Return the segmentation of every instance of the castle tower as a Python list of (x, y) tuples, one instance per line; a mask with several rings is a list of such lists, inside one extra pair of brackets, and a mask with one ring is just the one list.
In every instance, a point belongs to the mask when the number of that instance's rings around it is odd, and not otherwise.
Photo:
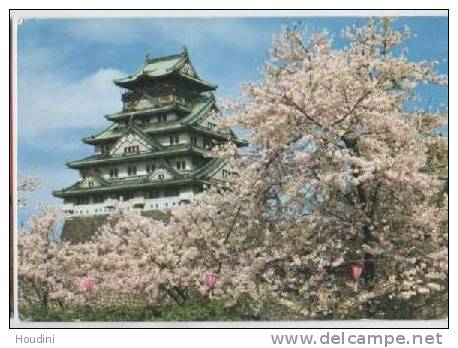
[(94, 146), (94, 154), (86, 158), (67, 163), (68, 168), (79, 170), (81, 179), (73, 185), (52, 193), (57, 197), (64, 198), (64, 209), (67, 218), (109, 214), (116, 204), (143, 212), (157, 210), (167, 210), (190, 202), (195, 194), (200, 193), (207, 185), (222, 184), (233, 171), (222, 159), (213, 157), (210, 149), (213, 144), (231, 141), (242, 147), (245, 143), (237, 138), (232, 131), (217, 130), (222, 116), (216, 107), (213, 92), (217, 86), (201, 79), (194, 70), (185, 48), (182, 53), (165, 57), (151, 59), (147, 57), (143, 66), (134, 74), (113, 82), (126, 91), (122, 94), (123, 107), (122, 111), (105, 116), (112, 124), (99, 133), (83, 138), (83, 142)]

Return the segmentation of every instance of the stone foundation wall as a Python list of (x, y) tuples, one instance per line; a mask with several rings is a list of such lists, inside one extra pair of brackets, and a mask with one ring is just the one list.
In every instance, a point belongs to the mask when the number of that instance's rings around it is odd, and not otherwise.
[[(85, 216), (73, 217), (65, 220), (61, 236), (62, 239), (74, 243), (84, 242), (89, 241), (103, 224), (107, 222), (108, 215), (98, 215), (94, 216)], [(141, 213), (142, 216), (150, 217), (153, 219), (169, 222), (171, 215), (169, 211), (146, 211)]]

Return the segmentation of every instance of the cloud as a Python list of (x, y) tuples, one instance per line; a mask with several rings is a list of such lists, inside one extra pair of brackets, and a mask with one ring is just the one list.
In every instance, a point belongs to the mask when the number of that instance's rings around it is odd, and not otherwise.
[(49, 71), (36, 74), (33, 69), (24, 72), (24, 76), (19, 80), (18, 93), (18, 115), (19, 137), (30, 138), (38, 137), (50, 131), (58, 131), (62, 129), (89, 127), (100, 127), (107, 124), (103, 115), (110, 112), (114, 112), (120, 110), (120, 93), (117, 87), (113, 84), (112, 79), (126, 75), (117, 69), (103, 68), (90, 75), (77, 80), (67, 80)]
[[(29, 27), (28, 32), (23, 32), (24, 38), (20, 43), (18, 77), (18, 132), (20, 139), (28, 141), (34, 138), (37, 145), (46, 145), (46, 141), (38, 140), (43, 134), (64, 129), (91, 127), (96, 131), (107, 124), (103, 114), (119, 111), (121, 107), (119, 90), (111, 80), (127, 74), (115, 68), (94, 65), (81, 67), (75, 61), (74, 48), (80, 41), (89, 53), (97, 46), (109, 44), (111, 48), (116, 46), (122, 51), (126, 49), (126, 45), (144, 44), (146, 39), (154, 42), (154, 38), (159, 37), (161, 42), (167, 42), (177, 47), (182, 43), (188, 44), (193, 52), (207, 50), (210, 42), (217, 46), (229, 47), (230, 51), (239, 50), (250, 51), (257, 45), (264, 45), (272, 37), (269, 29), (262, 30), (245, 19), (229, 18), (220, 19), (198, 18), (176, 19), (152, 18), (148, 19), (83, 19), (53, 22), (48, 22), (48, 27), (57, 33), (58, 41), (44, 42), (30, 39), (38, 34)], [(98, 68), (96, 72), (84, 71), (89, 68)]]
[(210, 44), (230, 47), (232, 50), (249, 51), (260, 45), (265, 46), (266, 41), (270, 41), (273, 33), (272, 29), (256, 25), (251, 21), (244, 18), (167, 18), (155, 17), (147, 19), (105, 19), (91, 20), (83, 19), (70, 21), (59, 28), (63, 34), (73, 38), (98, 43), (114, 43), (112, 38), (116, 38), (115, 44), (119, 45), (128, 44), (143, 44), (149, 41), (154, 43), (156, 37), (160, 37), (160, 41), (174, 42), (178, 45), (185, 44), (194, 47), (200, 47)]

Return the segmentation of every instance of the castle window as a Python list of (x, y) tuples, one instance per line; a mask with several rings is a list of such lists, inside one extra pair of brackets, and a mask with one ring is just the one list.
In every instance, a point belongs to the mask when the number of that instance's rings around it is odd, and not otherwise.
[(137, 145), (133, 146), (128, 146), (124, 148), (124, 153), (126, 154), (135, 153), (139, 153), (139, 146)]
[(203, 147), (206, 148), (210, 148), (211, 146), (210, 140), (206, 137), (204, 137), (203, 140)]
[(167, 120), (167, 115), (165, 114), (163, 115), (159, 115), (158, 118), (158, 122), (166, 122)]
[(104, 155), (109, 154), (110, 152), (110, 146), (106, 144), (102, 144), (101, 147), (101, 154)]
[(146, 172), (149, 173), (154, 172), (156, 168), (156, 166), (153, 162), (152, 164), (146, 164)]
[(89, 197), (78, 197), (77, 199), (76, 197), (75, 204), (78, 205), (84, 205), (89, 204)]
[(152, 199), (157, 198), (161, 197), (160, 196), (160, 191), (158, 190), (149, 190), (147, 191), (146, 192), (146, 198)]
[(175, 196), (179, 196), (179, 190), (176, 188), (172, 188), (165, 190), (164, 195), (164, 196), (168, 197)]
[(178, 161), (177, 160), (176, 165), (177, 170), (185, 170), (186, 168), (186, 162), (184, 161)]
[(93, 198), (93, 202), (96, 203), (102, 203), (104, 200), (104, 198), (102, 194), (96, 194), (98, 195), (94, 195)]
[(170, 135), (170, 145), (177, 144), (179, 143), (179, 134), (174, 134), (176, 135)]
[(110, 168), (109, 172), (110, 176), (110, 179), (118, 178), (118, 168)]
[(192, 145), (198, 146), (197, 145), (197, 137), (195, 136), (191, 136), (191, 141)]
[(128, 166), (127, 171), (129, 176), (132, 176), (137, 174), (137, 170), (136, 166)]
[(128, 192), (123, 192), (119, 194), (118, 195), (118, 200), (123, 201), (127, 201), (133, 198), (134, 198), (134, 193), (131, 191), (126, 191)]

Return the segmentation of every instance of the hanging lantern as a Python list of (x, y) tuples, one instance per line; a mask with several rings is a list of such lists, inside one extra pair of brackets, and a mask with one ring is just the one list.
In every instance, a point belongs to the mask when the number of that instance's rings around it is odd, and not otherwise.
[(217, 279), (217, 275), (213, 273), (209, 272), (211, 273), (207, 273), (205, 277), (205, 283), (207, 287), (207, 291), (208, 297), (209, 297), (213, 296), (214, 292), (213, 292), (216, 285)]
[(83, 280), (83, 285), (85, 290), (87, 291), (91, 291), (95, 286), (95, 279), (91, 277), (84, 277)]
[(352, 274), (355, 281), (353, 289), (354, 292), (358, 292), (359, 286), (359, 280), (363, 271), (363, 265), (359, 264), (357, 265), (353, 265), (352, 268)]

